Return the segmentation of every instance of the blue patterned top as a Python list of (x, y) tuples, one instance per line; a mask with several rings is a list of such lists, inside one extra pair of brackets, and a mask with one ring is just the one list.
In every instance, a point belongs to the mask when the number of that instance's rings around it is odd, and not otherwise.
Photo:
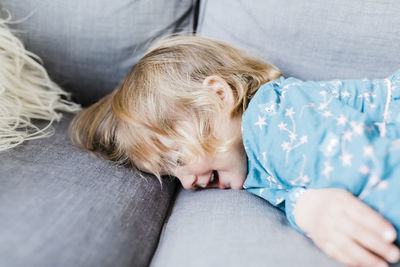
[[(310, 81), (282, 77), (261, 87), (251, 101), (242, 118), (242, 136), (248, 159), (248, 174), (244, 185), (245, 189), (267, 200), (272, 204), (285, 211), (289, 222), (299, 231), (303, 233), (296, 224), (293, 213), (298, 197), (309, 188), (326, 188), (330, 187), (346, 189), (358, 197), (396, 223), (395, 227), (399, 230), (400, 216), (400, 209), (386, 208), (393, 203), (399, 203), (400, 179), (400, 115), (400, 70), (388, 78), (371, 80), (336, 80), (320, 82)], [(388, 192), (391, 187), (396, 189)]]

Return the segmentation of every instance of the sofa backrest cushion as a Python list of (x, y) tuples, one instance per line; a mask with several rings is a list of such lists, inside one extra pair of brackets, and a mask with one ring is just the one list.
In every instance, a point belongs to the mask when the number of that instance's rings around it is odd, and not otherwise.
[(199, 34), (220, 39), (254, 51), (273, 63), (282, 70), (285, 76), (293, 76), (303, 79), (325, 80), (335, 78), (378, 78), (387, 76), (400, 68), (400, 2), (387, 0), (375, 1), (349, 0), (325, 1), (272, 0), (234, 1), (225, 0), (215, 1), (202, 0), (198, 28)]
[(179, 31), (189, 32), (193, 31), (194, 6), (195, 0), (173, 0), (169, 1), (159, 0), (138, 1), (132, 0), (116, 0), (112, 1), (104, 0), (72, 0), (68, 1), (56, 0), (26, 0), (22, 1), (4, 0), (0, 2), (11, 14), (14, 21), (26, 18), (23, 22), (11, 25), (15, 29), (19, 31), (18, 35), (29, 49), (41, 57), (51, 77), (65, 89), (71, 92), (77, 101), (85, 105), (92, 103), (113, 90), (143, 54), (151, 42), (162, 35), (169, 34)]

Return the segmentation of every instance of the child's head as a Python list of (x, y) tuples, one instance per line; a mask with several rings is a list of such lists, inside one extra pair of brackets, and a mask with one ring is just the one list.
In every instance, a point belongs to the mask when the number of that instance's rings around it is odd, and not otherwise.
[[(132, 69), (116, 90), (77, 115), (71, 123), (70, 136), (75, 143), (89, 150), (103, 152), (112, 160), (129, 163), (141, 170), (155, 174), (159, 179), (161, 175), (174, 175), (180, 179), (185, 188), (191, 188), (196, 185), (205, 186), (209, 183), (212, 176), (218, 172), (220, 180), (227, 164), (222, 163), (242, 161), (240, 174), (235, 185), (231, 182), (223, 183), (223, 187), (239, 188), (240, 178), (244, 181), (246, 161), (240, 138), (240, 118), (251, 98), (262, 84), (278, 78), (281, 74), (276, 68), (264, 62), (248, 56), (244, 52), (225, 43), (204, 37), (186, 36), (173, 37), (157, 42)], [(221, 168), (212, 166), (221, 161)], [(227, 170), (226, 175), (235, 175)]]

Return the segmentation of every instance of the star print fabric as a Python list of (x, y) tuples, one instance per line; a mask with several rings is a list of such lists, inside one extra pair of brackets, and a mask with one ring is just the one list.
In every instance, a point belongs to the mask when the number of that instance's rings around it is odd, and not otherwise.
[(245, 189), (265, 199), (285, 212), (291, 225), (300, 232), (305, 234), (296, 224), (293, 214), (297, 200), (307, 189), (332, 188), (346, 189), (378, 211), (393, 223), (396, 228), (400, 230), (400, 156), (400, 70), (388, 78), (371, 80), (337, 80), (318, 82), (282, 77), (261, 87), (251, 101), (242, 118), (242, 136), (248, 159), (248, 174), (244, 185)]

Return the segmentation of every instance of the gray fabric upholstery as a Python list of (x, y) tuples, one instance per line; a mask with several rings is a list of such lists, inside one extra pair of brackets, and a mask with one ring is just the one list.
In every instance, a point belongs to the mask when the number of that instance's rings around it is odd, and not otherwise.
[[(303, 79), (322, 80), (340, 78), (385, 77), (400, 68), (400, 2), (387, 0), (377, 1), (314, 1), (278, 0), (230, 1), (226, 0), (214, 1), (203, 0), (201, 4), (198, 33), (205, 36), (213, 37), (250, 50), (277, 65), (286, 76), (293, 76)], [(176, 267), (193, 266), (340, 266), (326, 256), (306, 238), (290, 227), (283, 213), (263, 200), (244, 191), (235, 191), (205, 190), (203, 191), (180, 191), (169, 218), (164, 227), (158, 248), (152, 262), (151, 267), (172, 266)]]
[(0, 267), (63, 267), (80, 266), (85, 267), (114, 266), (147, 266), (155, 250), (164, 219), (176, 186), (173, 182), (165, 181), (162, 188), (155, 177), (147, 175), (140, 177), (138, 173), (125, 167), (117, 167), (112, 163), (93, 156), (71, 145), (66, 132), (71, 117), (69, 114), (61, 123), (55, 125), (56, 134), (50, 138), (30, 141), (12, 150), (0, 154)]
[(332, 267), (341, 265), (328, 258), (308, 239), (297, 233), (288, 223), (283, 213), (272, 206), (266, 201), (243, 190), (223, 190), (211, 189), (198, 191), (183, 191), (179, 193), (165, 227), (158, 247), (151, 263), (150, 267), (195, 267), (244, 266), (248, 267), (271, 266), (297, 266), (302, 267), (317, 266)]
[(121, 80), (142, 55), (152, 41), (160, 36), (170, 34), (176, 31), (192, 32), (193, 23), (193, 0), (175, 0), (171, 1), (155, 0), (142, 1), (128, 0), (117, 0), (113, 1), (103, 0), (72, 0), (68, 1), (58, 0), (26, 0), (22, 1), (8, 0), (0, 1), (11, 13), (15, 21), (32, 15), (23, 22), (12, 26), (22, 31), (18, 34), (24, 41), (27, 47), (42, 58), (49, 73), (62, 87), (72, 92), (75, 98), (85, 105), (93, 102), (113, 90)]
[(385, 77), (400, 68), (400, 2), (387, 0), (375, 1), (353, 1), (341, 0), (333, 1), (261, 0), (247, 1), (243, 0), (233, 1), (226, 0), (216, 1), (203, 0), (198, 29), (199, 34), (224, 40), (249, 49), (274, 63), (287, 76), (293, 76), (302, 79), (322, 80), (336, 78), (342, 78)]
[[(51, 138), (28, 142), (14, 149), (0, 154), (0, 267), (39, 266), (147, 266), (156, 248), (163, 221), (176, 187), (174, 182), (165, 182), (162, 189), (154, 177), (147, 175), (142, 178), (135, 172), (94, 157), (72, 146), (67, 137), (67, 126), (71, 116), (67, 116), (57, 127), (56, 135)], [(193, 27), (193, 0), (177, 0), (171, 1), (153, 0), (149, 1), (119, 0), (114, 1), (98, 0), (81, 1), (41, 0), (1, 0), (0, 4), (9, 10), (14, 20), (25, 20), (10, 26), (23, 41), (26, 47), (41, 57), (51, 77), (83, 104), (90, 104), (114, 89), (144, 52), (152, 41), (160, 36), (178, 31), (191, 32)]]

